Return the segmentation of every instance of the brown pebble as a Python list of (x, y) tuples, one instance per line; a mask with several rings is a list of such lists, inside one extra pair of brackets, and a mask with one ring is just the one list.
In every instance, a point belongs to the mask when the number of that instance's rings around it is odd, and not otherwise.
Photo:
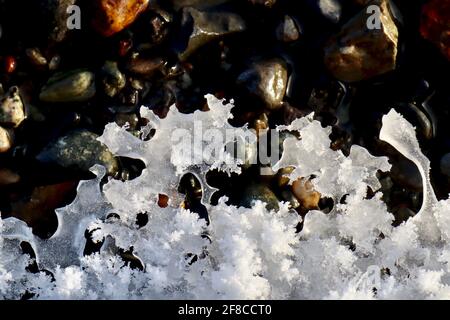
[(302, 207), (308, 210), (313, 210), (319, 208), (319, 203), (321, 196), (320, 192), (315, 191), (313, 185), (310, 180), (305, 180), (304, 178), (300, 178), (294, 182), (292, 186), (292, 190), (295, 196), (301, 203)]
[(108, 37), (121, 31), (133, 23), (140, 14), (148, 8), (149, 0), (94, 0), (95, 12), (93, 22), (93, 26), (96, 31), (103, 36)]
[(5, 168), (1, 168), (3, 169), (0, 169), (0, 186), (4, 186), (12, 184), (14, 184), (20, 181), (20, 176), (9, 169)]

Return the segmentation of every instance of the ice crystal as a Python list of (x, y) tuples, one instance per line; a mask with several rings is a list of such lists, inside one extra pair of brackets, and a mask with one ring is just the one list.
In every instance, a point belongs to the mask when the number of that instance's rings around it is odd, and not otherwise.
[[(419, 214), (397, 227), (392, 226), (393, 217), (381, 199), (377, 172), (391, 170), (386, 157), (375, 157), (362, 147), (354, 145), (348, 155), (330, 149), (330, 128), (324, 128), (309, 115), (277, 130), (299, 133), (284, 140), (284, 153), (272, 170), (291, 166), (295, 169), (289, 176), (291, 183), (300, 177), (310, 177), (316, 190), (335, 201), (330, 213), (314, 210), (307, 213), (300, 234), (295, 231), (301, 218), (284, 203), (280, 203), (278, 211), (270, 211), (258, 200), (251, 209), (226, 204), (226, 198), (222, 198), (217, 205), (211, 205), (208, 200), (213, 189), (206, 184), (205, 173), (212, 168), (239, 173), (241, 161), (234, 159), (224, 150), (234, 139), (214, 140), (214, 161), (201, 151), (204, 145), (192, 145), (190, 140), (178, 145), (170, 141), (174, 131), (181, 128), (188, 136), (198, 130), (197, 123), (221, 133), (230, 128), (231, 106), (209, 95), (207, 99), (210, 111), (187, 115), (179, 113), (173, 106), (165, 119), (158, 119), (144, 106), (140, 113), (150, 121), (142, 136), (155, 131), (150, 140), (139, 139), (115, 124), (108, 124), (100, 140), (115, 154), (143, 160), (146, 166), (140, 178), (125, 182), (111, 180), (99, 187), (106, 170), (98, 165), (92, 169), (98, 178), (80, 183), (77, 196), (72, 204), (57, 210), (59, 226), (55, 234), (48, 240), (37, 239), (24, 222), (11, 218), (0, 221), (0, 298), (20, 298), (27, 292), (41, 299), (181, 299), (335, 299), (450, 298), (450, 220), (449, 215), (450, 201), (437, 201), (429, 180), (429, 162), (420, 150), (413, 127), (394, 110), (384, 117), (380, 138), (393, 146), (417, 165), (424, 181), (424, 203)], [(193, 172), (201, 181), (205, 196), (203, 200), (210, 217), (209, 225), (195, 213), (180, 207), (181, 197), (176, 187), (185, 172)], [(40, 272), (32, 274), (25, 269), (31, 258), (20, 253), (20, 241), (30, 242), (35, 252)], [(102, 243), (101, 251), (84, 257), (85, 230), (90, 230), (93, 240)], [(119, 253), (127, 250), (142, 267), (134, 268), (121, 259)], [(136, 225), (136, 215), (141, 212), (148, 213), (148, 223), (141, 228)], [(170, 197), (170, 205), (165, 208), (159, 207), (156, 200), (159, 193)], [(192, 147), (195, 161), (179, 150), (187, 143)], [(120, 218), (107, 216), (112, 212), (117, 213)], [(375, 194), (367, 197), (369, 189)]]

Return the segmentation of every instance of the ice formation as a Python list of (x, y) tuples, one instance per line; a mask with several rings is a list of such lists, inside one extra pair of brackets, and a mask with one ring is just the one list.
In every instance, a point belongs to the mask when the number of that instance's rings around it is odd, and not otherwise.
[[(80, 182), (77, 196), (72, 204), (57, 210), (59, 225), (57, 232), (47, 241), (36, 238), (26, 224), (13, 218), (0, 219), (0, 298), (16, 299), (28, 292), (36, 299), (200, 299), (341, 299), (450, 298), (450, 201), (436, 201), (429, 179), (429, 162), (421, 152), (412, 126), (400, 115), (393, 110), (384, 117), (380, 138), (393, 146), (417, 165), (424, 181), (424, 204), (419, 213), (398, 227), (392, 227), (393, 216), (382, 201), (376, 174), (378, 170), (389, 171), (390, 165), (385, 157), (375, 157), (362, 147), (354, 146), (347, 158), (342, 152), (330, 150), (330, 128), (324, 128), (310, 116), (295, 120), (290, 126), (278, 127), (280, 131), (298, 131), (300, 139), (292, 137), (285, 140), (283, 157), (273, 167), (274, 171), (289, 166), (296, 167), (289, 179), (314, 176), (313, 183), (317, 190), (333, 199), (336, 204), (331, 212), (311, 211), (306, 215), (303, 231), (296, 233), (299, 216), (282, 202), (278, 211), (268, 211), (263, 203), (257, 201), (251, 209), (227, 205), (223, 197), (215, 207), (207, 199), (213, 190), (205, 182), (204, 175), (212, 166), (227, 172), (239, 172), (239, 161), (229, 161), (230, 154), (221, 151), (231, 140), (215, 141), (216, 155), (212, 163), (199, 154), (201, 161), (190, 165), (169, 140), (172, 132), (180, 128), (193, 132), (195, 120), (207, 127), (222, 131), (228, 129), (232, 105), (207, 95), (210, 111), (185, 115), (172, 108), (166, 119), (159, 120), (145, 107), (141, 114), (151, 120), (143, 135), (155, 128), (155, 135), (148, 141), (141, 140), (114, 124), (108, 124), (100, 140), (116, 154), (143, 160), (147, 167), (139, 178), (126, 182), (111, 180), (100, 188), (104, 170), (100, 165), (93, 168), (97, 179)], [(205, 195), (204, 199), (211, 221), (209, 225), (196, 214), (179, 206), (181, 199), (176, 187), (182, 174), (193, 171), (201, 181)], [(25, 270), (31, 258), (21, 253), (19, 246), (21, 241), (29, 241), (35, 252), (40, 272), (32, 273)], [(104, 241), (99, 253), (83, 256), (86, 229), (91, 230), (95, 241)], [(130, 250), (143, 264), (143, 270), (128, 267), (116, 253), (119, 249)], [(144, 211), (149, 213), (149, 223), (140, 229), (136, 224), (136, 214)], [(170, 205), (164, 209), (157, 205), (157, 195), (162, 193), (171, 197)], [(375, 196), (367, 198), (368, 187), (375, 192)], [(120, 219), (107, 216), (112, 212), (118, 213)]]

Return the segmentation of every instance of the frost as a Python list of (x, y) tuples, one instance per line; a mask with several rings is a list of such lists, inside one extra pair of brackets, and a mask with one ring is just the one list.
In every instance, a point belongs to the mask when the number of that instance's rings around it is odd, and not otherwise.
[[(301, 177), (311, 177), (315, 189), (335, 202), (330, 213), (314, 210), (307, 213), (301, 233), (296, 233), (296, 228), (301, 219), (286, 203), (280, 203), (279, 211), (268, 211), (264, 203), (257, 201), (251, 209), (227, 205), (224, 197), (214, 206), (208, 202), (213, 190), (205, 181), (205, 174), (214, 167), (226, 172), (240, 173), (241, 160), (233, 158), (226, 150), (234, 138), (216, 139), (230, 128), (229, 122), (232, 105), (207, 95), (209, 111), (185, 115), (172, 107), (166, 119), (158, 119), (144, 106), (140, 113), (150, 121), (142, 131), (143, 138), (154, 133), (150, 140), (139, 139), (115, 124), (108, 124), (100, 140), (117, 155), (140, 159), (147, 165), (140, 177), (126, 182), (111, 180), (100, 186), (105, 173), (104, 167), (96, 166), (92, 169), (97, 178), (79, 183), (77, 196), (72, 204), (57, 210), (59, 225), (56, 233), (48, 240), (37, 239), (24, 222), (11, 218), (0, 221), (0, 298), (17, 300), (27, 293), (38, 299), (397, 299), (450, 298), (450, 200), (437, 201), (429, 180), (430, 163), (420, 150), (413, 127), (394, 110), (384, 117), (380, 138), (393, 146), (417, 165), (424, 181), (424, 203), (419, 213), (398, 227), (392, 227), (393, 217), (382, 200), (376, 172), (391, 170), (386, 157), (375, 157), (362, 147), (354, 145), (348, 155), (330, 149), (330, 128), (324, 128), (311, 115), (294, 121), (291, 125), (278, 127), (279, 131), (298, 132), (284, 141), (284, 153), (272, 169), (276, 171), (292, 165), (295, 169), (289, 176), (291, 183)], [(196, 214), (179, 206), (183, 198), (176, 190), (181, 177), (185, 172), (193, 172), (202, 183), (205, 204), (210, 220), (209, 225)], [(206, 140), (199, 144), (184, 139), (199, 130), (199, 122), (202, 130), (216, 130), (217, 135), (209, 137), (215, 152), (205, 152)], [(36, 254), (36, 261), (41, 271), (36, 274), (25, 269), (33, 259), (20, 251), (20, 241), (30, 242)], [(103, 243), (100, 252), (84, 256), (85, 230), (90, 230), (94, 241)], [(121, 258), (119, 252), (128, 251), (140, 268), (133, 268)], [(141, 228), (136, 225), (136, 215), (142, 212), (148, 213), (148, 223)], [(162, 208), (157, 205), (158, 194), (167, 194), (171, 200), (168, 207)], [(120, 218), (107, 217), (112, 212), (118, 214)], [(241, 133), (248, 133), (247, 127), (243, 127)], [(369, 188), (373, 196), (368, 197)]]

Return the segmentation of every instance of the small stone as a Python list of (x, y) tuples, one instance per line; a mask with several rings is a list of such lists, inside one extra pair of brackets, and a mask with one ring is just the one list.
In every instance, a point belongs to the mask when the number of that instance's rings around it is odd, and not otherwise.
[(282, 187), (287, 186), (290, 180), (288, 177), (295, 169), (294, 167), (290, 166), (291, 167), (286, 167), (279, 170), (277, 174), (277, 183), (279, 187)]
[(434, 43), (440, 50), (445, 57), (450, 61), (450, 0), (431, 0), (422, 7), (422, 16), (420, 30), (422, 37)]
[(61, 57), (59, 55), (55, 55), (50, 59), (49, 66), (49, 70), (54, 71), (58, 69), (60, 65), (61, 61)]
[(6, 152), (10, 150), (13, 144), (13, 133), (11, 130), (0, 127), (0, 153), (2, 153)]
[(294, 20), (289, 15), (285, 15), (284, 19), (283, 20), (278, 26), (276, 30), (276, 36), (279, 41), (288, 43), (291, 42), (298, 40), (300, 36), (301, 30)]
[(65, 39), (69, 30), (67, 22), (70, 16), (68, 11), (68, 7), (75, 4), (76, 0), (49, 0), (42, 2), (47, 2), (46, 7), (48, 18), (48, 23), (50, 23), (50, 38), (56, 42), (60, 42)]
[(9, 169), (5, 168), (1, 168), (3, 169), (0, 169), (0, 186), (5, 186), (9, 185), (14, 184), (20, 181), (20, 176)]
[(20, 125), (25, 118), (25, 115), (23, 102), (20, 96), (19, 88), (15, 86), (10, 88), (8, 92), (1, 98), (0, 103), (0, 124), (8, 126), (16, 127)]
[(194, 8), (184, 8), (182, 18), (182, 26), (189, 29), (189, 26), (192, 25), (192, 30), (187, 45), (182, 50), (178, 49), (178, 55), (181, 61), (185, 60), (200, 47), (209, 42), (230, 34), (244, 31), (246, 28), (245, 21), (237, 14), (226, 12), (205, 12), (197, 10)]
[(270, 60), (260, 61), (252, 64), (249, 69), (248, 69), (239, 75), (237, 81), (238, 85), (244, 87), (250, 94), (255, 95), (263, 101), (268, 109), (273, 110), (281, 108), (286, 90), (288, 77), (287, 66), (281, 59), (272, 59)]
[(411, 190), (415, 192), (419, 192), (423, 190), (422, 183), (422, 179), (419, 171), (416, 165), (412, 161), (402, 156), (400, 158), (392, 162), (392, 168), (390, 172), (392, 180), (401, 186)]
[(333, 23), (337, 23), (340, 21), (342, 10), (341, 3), (337, 0), (309, 0), (309, 3), (313, 8), (318, 13), (329, 21)]
[(282, 196), (283, 200), (289, 203), (291, 208), (296, 209), (300, 207), (301, 205), (297, 198), (294, 195), (291, 190), (283, 190), (281, 193), (281, 198)]
[(254, 5), (261, 5), (269, 8), (276, 4), (277, 0), (248, 0)]
[(42, 54), (38, 48), (30, 48), (26, 50), (26, 54), (32, 64), (38, 67), (42, 67), (46, 66), (48, 62), (47, 60)]
[(97, 140), (98, 135), (89, 131), (83, 129), (69, 132), (67, 135), (60, 138), (56, 141), (46, 146), (42, 152), (38, 154), (37, 159), (44, 163), (55, 163), (64, 168), (71, 168), (87, 172), (93, 165), (98, 164), (105, 166), (109, 174), (114, 174), (118, 169), (118, 162), (108, 148)]
[(119, 70), (117, 62), (110, 61), (106, 61), (102, 69), (102, 83), (104, 92), (110, 97), (113, 97), (117, 95), (119, 91), (120, 91), (124, 88), (126, 84), (126, 80), (124, 75)]
[(149, 76), (153, 75), (156, 71), (161, 69), (165, 65), (165, 60), (160, 57), (143, 57), (139, 56), (133, 56), (129, 61), (126, 67), (128, 71), (134, 74), (144, 76)]
[(6, 56), (4, 60), (4, 68), (6, 73), (9, 74), (13, 73), (16, 69), (17, 65), (17, 63), (16, 59), (12, 56)]
[(330, 39), (325, 47), (325, 64), (334, 77), (341, 81), (350, 82), (355, 82), (369, 79), (386, 73), (395, 69), (397, 58), (398, 30), (391, 14), (386, 0), (374, 0), (380, 9), (380, 25), (381, 29), (369, 29), (367, 26), (368, 16), (365, 9), (344, 25), (340, 33)]
[(292, 191), (295, 196), (300, 202), (303, 208), (310, 210), (319, 209), (319, 203), (321, 196), (320, 192), (315, 191), (313, 186), (310, 180), (306, 180), (302, 178), (296, 180), (292, 185)]
[(263, 184), (251, 183), (245, 190), (240, 204), (241, 206), (249, 208), (253, 206), (255, 201), (259, 200), (265, 203), (268, 210), (279, 210), (279, 200), (270, 188)]
[(93, 98), (96, 92), (95, 81), (95, 75), (91, 72), (83, 70), (75, 70), (68, 72), (58, 73), (49, 79), (47, 83), (42, 89), (39, 97), (41, 101), (54, 103), (77, 102), (83, 102)]
[(121, 127), (125, 126), (132, 130), (136, 129), (137, 125), (138, 125), (139, 119), (137, 115), (135, 114), (130, 114), (118, 113), (115, 118), (115, 123)]
[(442, 174), (448, 179), (450, 179), (450, 153), (447, 153), (441, 158), (440, 163), (440, 169)]
[(121, 31), (133, 23), (140, 14), (146, 10), (149, 4), (149, 0), (95, 0), (94, 2), (95, 12), (92, 23), (95, 30), (100, 34), (106, 37), (108, 37)]

